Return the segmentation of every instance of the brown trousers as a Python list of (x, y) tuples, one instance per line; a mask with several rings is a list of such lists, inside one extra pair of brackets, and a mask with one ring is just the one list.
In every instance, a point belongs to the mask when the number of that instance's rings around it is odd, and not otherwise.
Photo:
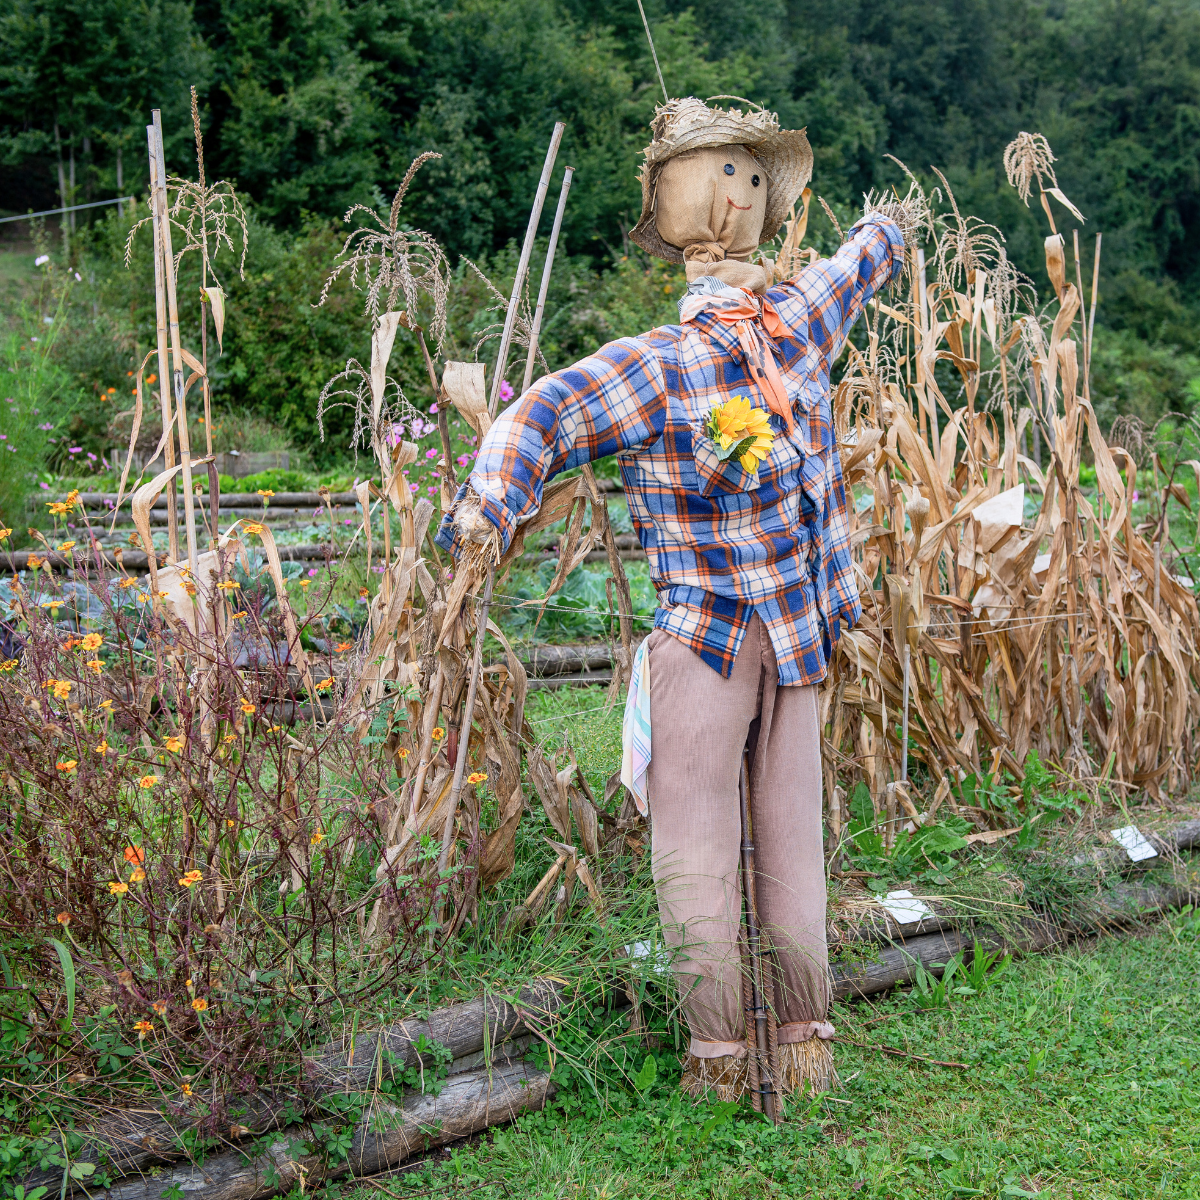
[(654, 877), (667, 944), (677, 951), (675, 970), (692, 1036), (691, 1052), (704, 1059), (743, 1052), (745, 1033), (742, 1002), (739, 773), (743, 747), (749, 747), (751, 808), (755, 848), (757, 901), (761, 924), (777, 953), (781, 977), (775, 1005), (781, 1043), (833, 1036), (825, 1023), (830, 997), (826, 936), (826, 893), (822, 841), (822, 784), (817, 687), (779, 686), (776, 659), (765, 625), (753, 617), (728, 680), (721, 677), (684, 644), (662, 630), (652, 632), (648, 646), (651, 692), (652, 754), (648, 777)]

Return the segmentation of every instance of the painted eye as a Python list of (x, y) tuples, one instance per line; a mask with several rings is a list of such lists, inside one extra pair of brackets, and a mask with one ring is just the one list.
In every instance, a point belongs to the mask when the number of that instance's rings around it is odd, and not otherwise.
[(733, 164), (727, 163), (724, 167), (724, 172), (727, 176), (731, 176), (735, 174), (735, 168)]
[(760, 177), (756, 174), (751, 177), (752, 186), (758, 187), (760, 183)]

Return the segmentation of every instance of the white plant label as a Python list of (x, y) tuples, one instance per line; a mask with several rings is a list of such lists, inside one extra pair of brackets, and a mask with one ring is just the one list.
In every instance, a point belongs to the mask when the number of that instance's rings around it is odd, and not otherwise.
[(1131, 825), (1111, 831), (1111, 835), (1114, 840), (1125, 849), (1128, 857), (1133, 863), (1158, 856), (1158, 852), (1136, 826)]
[(935, 915), (932, 909), (908, 890), (891, 891), (885, 896), (875, 896), (876, 901), (900, 924), (916, 923), (926, 917), (931, 917)]

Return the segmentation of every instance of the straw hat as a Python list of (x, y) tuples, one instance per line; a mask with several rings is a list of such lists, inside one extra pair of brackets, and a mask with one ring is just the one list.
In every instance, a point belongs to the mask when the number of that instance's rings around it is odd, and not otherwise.
[(768, 181), (768, 192), (760, 245), (772, 239), (812, 175), (813, 155), (805, 131), (780, 130), (777, 115), (759, 108), (744, 113), (737, 109), (711, 108), (695, 97), (686, 97), (659, 107), (651, 124), (653, 140), (643, 152), (646, 158), (641, 170), (642, 206), (640, 218), (630, 235), (634, 242), (651, 254), (668, 262), (684, 262), (683, 249), (665, 242), (658, 233), (654, 213), (655, 191), (662, 165), (671, 158), (695, 149), (728, 145), (743, 145), (760, 166)]

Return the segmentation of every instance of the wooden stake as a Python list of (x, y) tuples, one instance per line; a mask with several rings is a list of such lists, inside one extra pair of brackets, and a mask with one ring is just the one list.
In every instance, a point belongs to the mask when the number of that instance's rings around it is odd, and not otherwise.
[[(154, 126), (150, 124), (147, 128), (151, 195), (150, 200), (154, 249), (157, 348), (159, 369), (158, 376), (164, 438), (164, 464), (169, 469), (175, 466), (174, 438), (171, 427), (173, 419), (169, 385), (167, 315), (166, 292), (163, 265), (161, 226), (162, 217), (158, 203), (159, 175)], [(171, 479), (167, 489), (169, 556), (172, 562), (178, 562), (179, 556), (175, 479)], [(147, 554), (153, 554), (153, 546), (145, 546)]]
[(185, 395), (172, 241), (167, 203), (165, 158), (163, 148), (160, 110), (152, 111), (154, 149), (158, 167), (156, 202), (160, 210), (161, 245), (168, 306), (175, 402), (178, 421), (178, 431), (184, 500), (184, 510), (189, 569), (192, 574), (192, 583), (199, 589), (202, 582), (196, 576), (198, 555), (189, 434)]
[(507, 311), (496, 362), (489, 401), (489, 414), (494, 416), (498, 407), (500, 388), (505, 372), (509, 347), (539, 222), (553, 166), (565, 129), (565, 122), (556, 122), (535, 196)]
[(547, 296), (549, 283), (567, 199), (572, 182), (574, 171), (573, 167), (567, 166), (565, 172), (542, 275), (538, 298), (531, 331), (526, 364), (521, 393), (527, 391), (531, 384), (542, 319)]

